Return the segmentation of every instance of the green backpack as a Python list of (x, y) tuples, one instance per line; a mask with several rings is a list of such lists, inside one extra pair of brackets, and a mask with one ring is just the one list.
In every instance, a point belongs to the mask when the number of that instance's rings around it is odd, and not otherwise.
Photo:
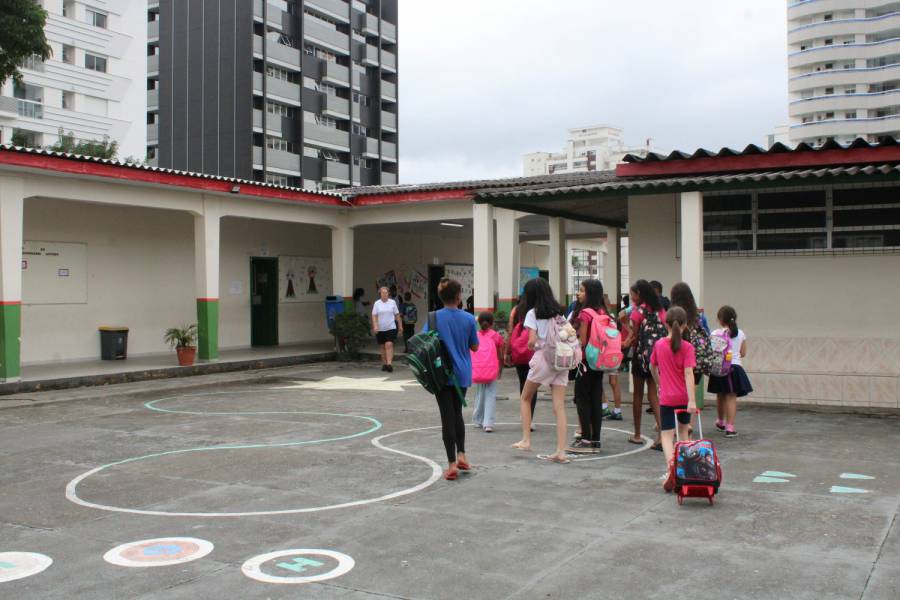
[(441, 341), (437, 329), (436, 312), (430, 312), (428, 316), (428, 331), (419, 333), (409, 339), (408, 344), (407, 361), (417, 381), (422, 385), (425, 390), (434, 395), (438, 394), (449, 385), (454, 385), (463, 407), (467, 405), (452, 370), (452, 366)]

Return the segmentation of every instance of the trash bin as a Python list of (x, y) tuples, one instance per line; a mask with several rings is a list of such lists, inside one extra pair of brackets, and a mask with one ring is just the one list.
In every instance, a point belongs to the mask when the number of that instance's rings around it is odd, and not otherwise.
[(106, 360), (122, 360), (127, 358), (127, 340), (129, 328), (124, 327), (103, 326), (99, 328), (101, 341), (101, 359)]
[(327, 326), (329, 330), (333, 329), (336, 315), (344, 312), (344, 298), (337, 296), (327, 296), (325, 299), (325, 309)]

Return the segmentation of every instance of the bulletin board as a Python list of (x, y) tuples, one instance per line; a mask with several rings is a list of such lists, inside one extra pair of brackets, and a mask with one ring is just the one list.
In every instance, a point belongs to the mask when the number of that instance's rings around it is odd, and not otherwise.
[(535, 267), (520, 267), (519, 294), (524, 293), (524, 287), (527, 282), (532, 279), (538, 278), (540, 276), (540, 272), (539, 268)]
[(87, 245), (83, 243), (71, 243), (36, 241), (25, 241), (23, 245), (22, 266), (22, 303), (30, 305), (53, 304), (86, 304), (88, 300), (87, 293)]
[(462, 287), (462, 300), (464, 304), (469, 297), (474, 295), (474, 268), (472, 265), (452, 264), (446, 264), (444, 277), (458, 281)]
[(279, 272), (279, 303), (319, 302), (324, 301), (325, 297), (331, 295), (333, 290), (332, 273), (332, 259), (328, 257), (312, 257), (278, 256)]

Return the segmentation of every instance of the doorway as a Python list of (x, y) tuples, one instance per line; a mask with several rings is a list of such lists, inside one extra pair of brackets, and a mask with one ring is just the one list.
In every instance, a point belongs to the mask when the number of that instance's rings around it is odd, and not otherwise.
[(252, 257), (250, 268), (251, 330), (251, 346), (273, 346), (278, 345), (278, 258), (262, 258)]
[(443, 303), (439, 300), (437, 292), (438, 285), (445, 274), (445, 267), (442, 265), (428, 265), (428, 312), (435, 311), (443, 308)]

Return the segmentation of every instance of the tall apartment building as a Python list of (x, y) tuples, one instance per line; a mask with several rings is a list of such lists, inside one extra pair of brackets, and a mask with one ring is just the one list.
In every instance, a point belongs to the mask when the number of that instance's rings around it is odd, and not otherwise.
[(604, 126), (581, 127), (568, 130), (569, 136), (565, 149), (560, 153), (538, 152), (523, 155), (523, 170), (525, 176), (596, 171), (613, 170), (627, 153), (644, 156), (650, 151), (648, 139), (644, 147), (630, 148), (625, 145), (622, 139), (622, 130), (616, 127)]
[(148, 17), (148, 154), (157, 166), (243, 178), (311, 189), (333, 189), (345, 186), (395, 184), (398, 176), (397, 27), (397, 0), (250, 0), (238, 2), (219, 0), (151, 0)]
[(823, 143), (830, 137), (843, 143), (860, 137), (876, 142), (880, 136), (900, 136), (900, 2), (883, 0), (788, 0), (787, 15), (788, 43), (790, 138), (792, 142)]
[(48, 13), (45, 28), (45, 35), (52, 49), (52, 57), (45, 62), (34, 56), (22, 64), (23, 84), (17, 85), (10, 79), (0, 88), (0, 143), (10, 143), (14, 140), (29, 146), (53, 145), (57, 140), (60, 128), (80, 140), (100, 140), (105, 137), (119, 144), (118, 156), (143, 158), (146, 151), (146, 131), (143, 120), (146, 113), (145, 75), (146, 55), (146, 7), (143, 2), (114, 2), (107, 0), (43, 0), (39, 2)]

